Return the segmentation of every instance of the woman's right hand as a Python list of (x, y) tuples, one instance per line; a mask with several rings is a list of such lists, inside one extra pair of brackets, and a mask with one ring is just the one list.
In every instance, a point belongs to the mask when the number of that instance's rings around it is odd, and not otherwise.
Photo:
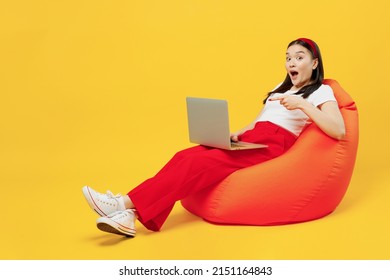
[(234, 134), (230, 134), (232, 135), (230, 137), (231, 141), (236, 142), (238, 142), (238, 135)]

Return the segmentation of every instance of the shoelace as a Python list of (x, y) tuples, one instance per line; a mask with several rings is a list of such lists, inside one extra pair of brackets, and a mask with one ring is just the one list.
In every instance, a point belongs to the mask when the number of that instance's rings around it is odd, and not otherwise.
[(111, 191), (107, 190), (106, 194), (108, 198), (114, 199), (116, 200), (120, 198), (121, 196), (121, 194), (117, 193), (119, 194), (114, 195)]

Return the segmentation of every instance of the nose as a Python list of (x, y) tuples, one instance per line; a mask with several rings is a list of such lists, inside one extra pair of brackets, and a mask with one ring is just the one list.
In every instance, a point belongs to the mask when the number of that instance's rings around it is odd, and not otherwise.
[(292, 68), (296, 66), (294, 61), (292, 58), (288, 63), (289, 68)]

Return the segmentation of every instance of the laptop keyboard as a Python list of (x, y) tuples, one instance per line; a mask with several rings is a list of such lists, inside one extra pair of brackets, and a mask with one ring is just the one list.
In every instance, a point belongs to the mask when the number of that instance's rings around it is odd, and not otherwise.
[(231, 147), (241, 147), (246, 146), (244, 144), (235, 142), (231, 142)]

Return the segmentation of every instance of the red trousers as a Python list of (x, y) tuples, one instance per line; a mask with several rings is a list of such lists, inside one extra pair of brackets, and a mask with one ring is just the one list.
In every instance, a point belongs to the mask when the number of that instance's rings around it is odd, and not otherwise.
[(148, 229), (154, 231), (159, 231), (176, 202), (188, 196), (205, 188), (211, 188), (215, 186), (232, 173), (237, 170), (257, 164), (274, 158), (282, 154), (289, 149), (296, 140), (296, 136), (284, 129), (270, 122), (258, 122), (254, 128), (241, 135), (239, 139), (247, 142), (267, 144), (269, 148), (265, 148), (246, 150), (236, 150), (232, 151), (213, 148), (202, 146), (197, 146), (183, 150), (175, 154), (173, 158), (153, 177), (145, 181), (128, 193), (128, 195), (135, 206), (138, 216), (139, 221)]

